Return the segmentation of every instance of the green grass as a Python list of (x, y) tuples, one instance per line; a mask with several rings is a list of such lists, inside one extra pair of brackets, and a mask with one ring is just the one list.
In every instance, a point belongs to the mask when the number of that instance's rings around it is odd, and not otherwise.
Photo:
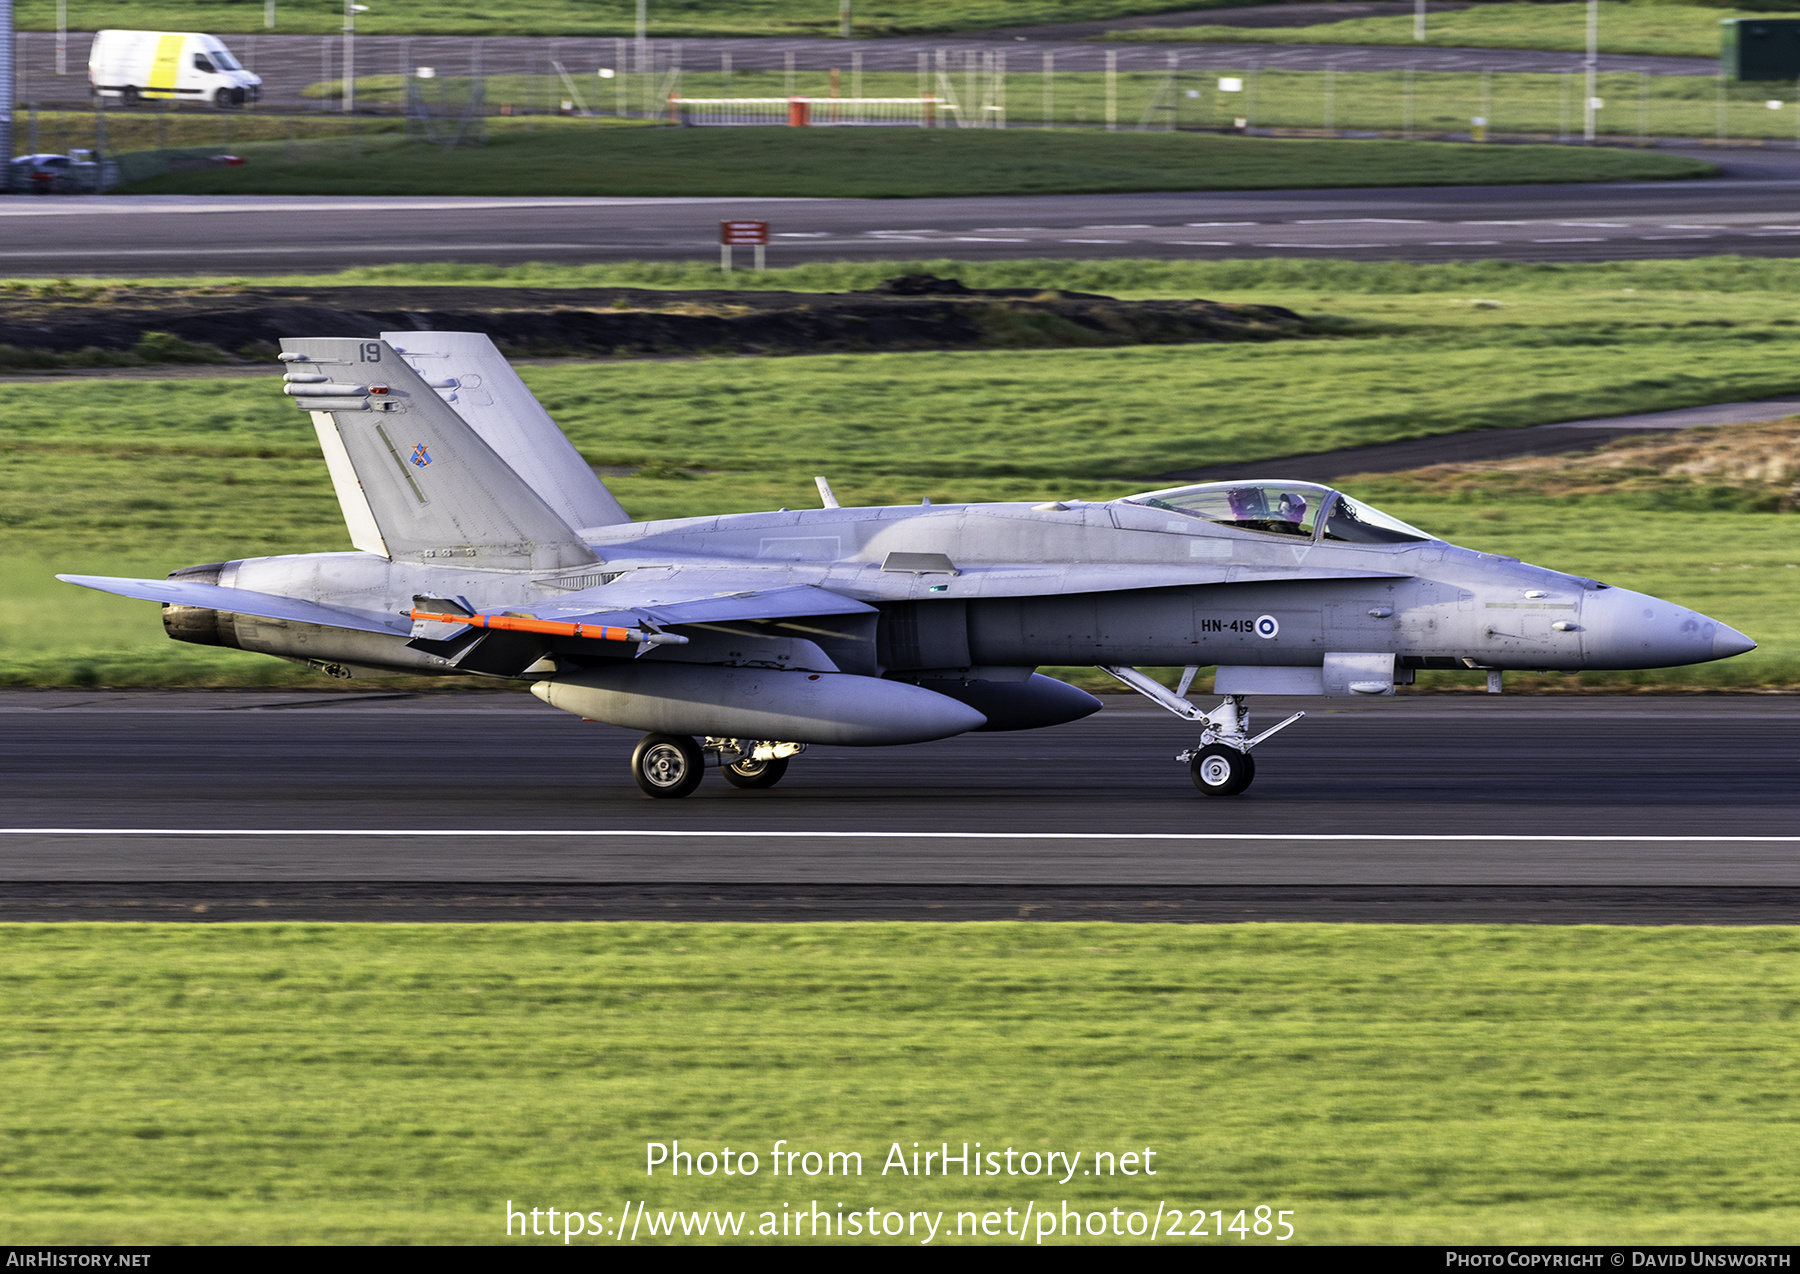
[[(1683, 158), (1630, 152), (1383, 141), (1283, 140), (1153, 132), (1118, 134), (1056, 130), (685, 130), (592, 128), (582, 122), (563, 127), (496, 133), (488, 146), (445, 152), (385, 136), (350, 142), (245, 145), (246, 167), (158, 176), (123, 188), (126, 193), (230, 194), (234, 193), (892, 197), (1391, 185), (1454, 185), (1705, 176), (1712, 166)], [(346, 165), (346, 145), (359, 147), (361, 166)]]
[[(628, 36), (635, 33), (634, 0), (455, 0), (381, 0), (356, 18), (358, 32), (373, 35)], [(1106, 19), (1169, 10), (1172, 0), (954, 0), (854, 0), (854, 31), (861, 36)], [(656, 38), (714, 35), (836, 36), (840, 28), (838, 0), (653, 0), (649, 7), (649, 35)], [(259, 34), (266, 31), (264, 0), (78, 0), (69, 7), (69, 22), (79, 30), (125, 28)], [(278, 0), (276, 34), (337, 34), (343, 25), (343, 6), (330, 0)], [(55, 0), (16, 0), (16, 23), (20, 30), (52, 31), (56, 20)], [(1225, 0), (1175, 0), (1174, 7), (1187, 9), (1222, 6)]]
[[(0, 1004), (9, 1028), (0, 1058), (10, 1106), (0, 1187), (8, 1243), (492, 1243), (504, 1241), (504, 1205), (618, 1213), (622, 1199), (678, 1210), (807, 1208), (975, 1209), (1204, 1207), (1293, 1209), (1297, 1243), (1791, 1243), (1800, 1229), (1792, 1016), (1800, 990), (1800, 942), (1789, 928), (1012, 925), (37, 925), (0, 927)], [(889, 1146), (967, 1141), (1002, 1150), (1156, 1150), (1156, 1178), (881, 1177)], [(762, 1167), (755, 1177), (645, 1177), (645, 1143), (679, 1138), (683, 1149), (754, 1149)], [(860, 1150), (865, 1175), (827, 1182), (773, 1178), (767, 1156), (777, 1138), (794, 1150)]]
[[(117, 279), (96, 277), (0, 279), (0, 289), (46, 297), (89, 297), (105, 290), (162, 287), (247, 289), (263, 286), (453, 285), (457, 286), (842, 291), (871, 288), (899, 274), (920, 270), (960, 280), (972, 288), (1064, 288), (1123, 297), (1215, 297), (1254, 302), (1277, 296), (1312, 313), (1333, 309), (1391, 320), (1397, 303), (1431, 323), (1509, 324), (1516, 316), (1537, 324), (1556, 314), (1577, 322), (1619, 310), (1646, 309), (1676, 317), (1698, 303), (1705, 318), (1726, 321), (1758, 317), (1766, 294), (1800, 293), (1800, 259), (1722, 256), (1689, 259), (1561, 263), (1500, 260), (1434, 263), (1266, 258), (1212, 261), (1129, 258), (965, 261), (951, 259), (814, 262), (757, 273), (741, 270), (723, 281), (715, 264), (704, 261), (627, 261), (590, 264), (540, 263), (497, 265), (431, 262), (355, 267), (332, 273), (258, 277), (204, 276)], [(1470, 303), (1497, 291), (1510, 294), (1499, 308), (1475, 307)], [(1650, 293), (1726, 294), (1714, 298), (1655, 296)]]
[[(1687, 668), (1571, 675), (1506, 674), (1508, 692), (1800, 689), (1800, 616), (1793, 603), (1800, 590), (1800, 523), (1792, 514), (1711, 512), (1656, 508), (1653, 502), (1595, 497), (1561, 500), (1524, 497), (1460, 501), (1425, 499), (1376, 477), (1343, 484), (1356, 495), (1454, 542), (1675, 600), (1735, 626), (1760, 643), (1757, 651), (1739, 658)], [(1480, 690), (1479, 676), (1456, 673), (1420, 673), (1421, 688)]]
[[(1586, 4), (1491, 3), (1457, 11), (1428, 13), (1424, 45), (1414, 39), (1414, 16), (1366, 17), (1293, 28), (1248, 28), (1213, 25), (1113, 32), (1107, 38), (1131, 41), (1284, 44), (1396, 45), (1415, 47), (1509, 48), (1577, 52), (1586, 51)], [(1753, 12), (1695, 5), (1626, 3), (1621, 0), (1602, 0), (1598, 10), (1601, 53), (1717, 57), (1720, 51), (1720, 23), (1723, 19), (1758, 16)]]
[[(1792, 354), (1800, 307), (1792, 292), (1654, 291), (1602, 286), (1625, 278), (1760, 287), (1779, 284), (1787, 264), (1720, 261), (1592, 267), (1316, 266), (1328, 289), (1302, 292), (1274, 286), (1296, 263), (1143, 266), (1133, 283), (1172, 290), (1181, 282), (1263, 280), (1263, 287), (1205, 289), (1222, 300), (1270, 302), (1338, 317), (1338, 337), (1247, 346), (1146, 347), (1096, 351), (994, 351), (584, 364), (526, 368), (523, 375), (592, 463), (645, 467), (609, 483), (638, 518), (811, 505), (811, 475), (825, 472), (848, 503), (1112, 497), (1145, 487), (1165, 471), (1492, 426), (1515, 426), (1792, 392), (1800, 388)], [(259, 379), (160, 382), (76, 380), (0, 385), (0, 588), (10, 601), (0, 625), (0, 678), (15, 684), (316, 684), (312, 674), (275, 660), (166, 642), (152, 606), (88, 594), (50, 581), (52, 573), (149, 574), (220, 558), (349, 547), (308, 420)], [(1555, 686), (1800, 685), (1800, 621), (1791, 605), (1792, 516), (1663, 506), (1639, 494), (1548, 499), (1525, 492), (1441, 492), (1373, 483), (1367, 489), (1405, 518), (1458, 541), (1694, 604), (1764, 643), (1753, 656), (1693, 669), (1551, 680)], [(1062, 282), (1090, 286), (1121, 263), (1072, 264)], [(1048, 263), (995, 263), (978, 269), (1048, 270)], [(1474, 279), (1480, 290), (1431, 291)]]

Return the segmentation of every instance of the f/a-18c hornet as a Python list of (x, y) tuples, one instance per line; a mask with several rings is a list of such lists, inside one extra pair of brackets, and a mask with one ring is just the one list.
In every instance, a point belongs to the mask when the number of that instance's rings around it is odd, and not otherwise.
[[(284, 393), (311, 416), (356, 551), (255, 558), (183, 568), (164, 581), (63, 575), (66, 582), (160, 603), (171, 638), (280, 656), (343, 678), (408, 672), (518, 680), (548, 705), (645, 734), (632, 756), (633, 780), (649, 797), (686, 797), (713, 766), (737, 788), (772, 787), (806, 745), (889, 746), (1072, 722), (1100, 708), (1093, 695), (1034, 671), (1040, 666), (1094, 665), (1198, 728), (1196, 743), (1180, 754), (1201, 794), (1240, 794), (1254, 778), (1253, 750), (1304, 713), (1253, 734), (1249, 695), (1388, 696), (1422, 669), (1485, 669), (1493, 691), (1505, 669), (1639, 669), (1720, 660), (1755, 648), (1742, 633), (1690, 609), (1623, 588), (1451, 545), (1327, 486), (1275, 479), (1190, 485), (1111, 500), (841, 508), (820, 478), (821, 508), (634, 523), (484, 335), (411, 333), (283, 340)], [(1196, 668), (1215, 664), (1219, 706), (1203, 711), (1185, 697)], [(1182, 684), (1172, 692), (1137, 667), (1184, 666)]]

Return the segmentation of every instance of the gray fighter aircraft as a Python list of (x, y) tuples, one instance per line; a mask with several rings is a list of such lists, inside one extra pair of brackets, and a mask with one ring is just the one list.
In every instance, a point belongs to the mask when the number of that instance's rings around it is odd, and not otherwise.
[[(873, 747), (1068, 723), (1100, 708), (1093, 695), (1035, 672), (1040, 665), (1095, 665), (1199, 729), (1194, 746), (1180, 754), (1201, 794), (1234, 796), (1253, 780), (1253, 750), (1304, 713), (1252, 734), (1246, 700), (1255, 695), (1389, 696), (1422, 668), (1481, 668), (1497, 693), (1503, 671), (1662, 668), (1724, 658), (1755, 648), (1746, 636), (1697, 612), (1641, 593), (1451, 545), (1333, 489), (1293, 480), (1214, 482), (1101, 501), (841, 508), (821, 477), (822, 508), (633, 523), (485, 336), (409, 331), (368, 339), (284, 339), (285, 395), (311, 415), (356, 551), (257, 558), (183, 568), (164, 581), (63, 575), (63, 581), (163, 604), (164, 629), (176, 640), (269, 653), (342, 677), (406, 673), (511, 678), (557, 709), (646, 733), (631, 760), (634, 781), (650, 797), (686, 797), (713, 765), (737, 788), (772, 787), (809, 743)], [(1219, 706), (1203, 711), (1185, 698), (1196, 668), (1215, 664)], [(1137, 670), (1143, 665), (1186, 667), (1175, 692)]]

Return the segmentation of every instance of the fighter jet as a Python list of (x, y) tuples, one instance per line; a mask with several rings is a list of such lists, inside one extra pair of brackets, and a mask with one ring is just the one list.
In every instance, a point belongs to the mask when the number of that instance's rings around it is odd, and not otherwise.
[[(165, 580), (59, 575), (66, 582), (158, 603), (172, 639), (281, 656), (338, 678), (399, 674), (467, 676), (521, 683), (544, 702), (584, 718), (645, 732), (630, 762), (636, 785), (651, 798), (687, 797), (712, 767), (737, 788), (771, 788), (808, 745), (883, 746), (1070, 723), (1099, 709), (1095, 696), (1035, 671), (1040, 666), (1094, 665), (1195, 727), (1197, 738), (1177, 756), (1206, 797), (1236, 796), (1254, 779), (1254, 751), (1304, 712), (1253, 734), (1247, 705), (1254, 695), (1389, 696), (1423, 669), (1482, 669), (1497, 693), (1504, 670), (1648, 669), (1729, 658), (1756, 644), (1727, 625), (1662, 599), (1448, 543), (1328, 486), (1280, 479), (1203, 483), (1106, 500), (841, 508), (822, 477), (819, 508), (634, 523), (484, 335), (406, 331), (368, 339), (283, 339), (284, 394), (311, 417), (356, 551), (253, 558), (181, 568)], [(1219, 705), (1202, 710), (1186, 698), (1196, 670), (1212, 665)], [(1139, 669), (1184, 667), (1173, 692)]]

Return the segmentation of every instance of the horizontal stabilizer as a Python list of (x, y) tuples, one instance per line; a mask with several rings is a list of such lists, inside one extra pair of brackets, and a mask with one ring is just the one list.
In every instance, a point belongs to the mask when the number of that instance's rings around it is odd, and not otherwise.
[(268, 618), (381, 634), (409, 636), (412, 622), (404, 617), (316, 603), (299, 599), (196, 582), (73, 575), (57, 575), (60, 581), (132, 598)]

